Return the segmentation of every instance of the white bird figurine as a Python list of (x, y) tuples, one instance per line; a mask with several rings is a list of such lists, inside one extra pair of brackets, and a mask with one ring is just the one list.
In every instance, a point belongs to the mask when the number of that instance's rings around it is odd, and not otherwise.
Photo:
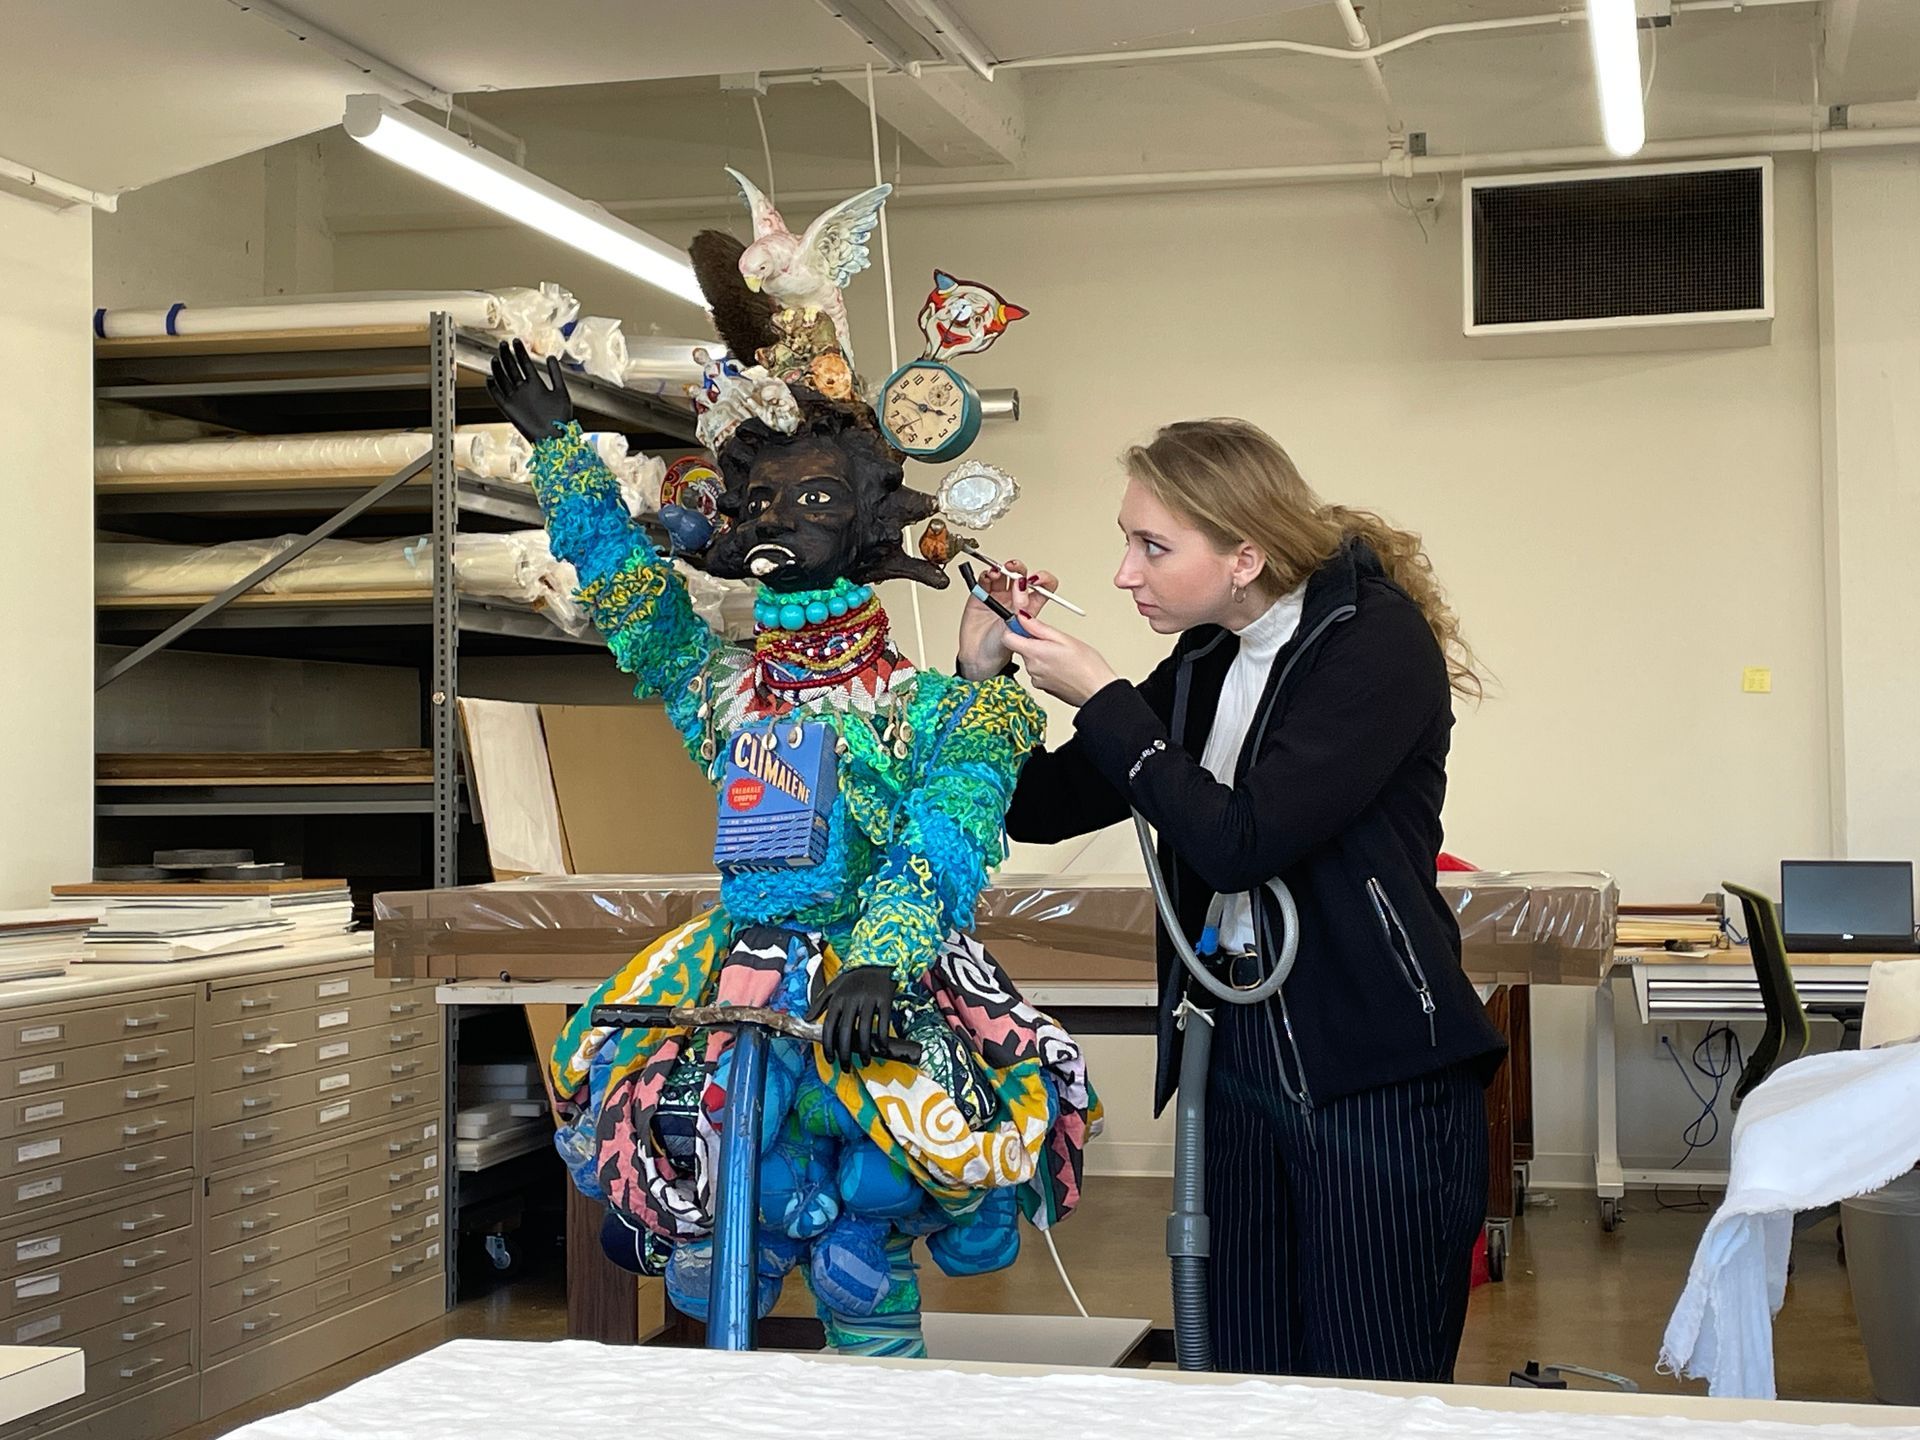
[(788, 308), (816, 307), (831, 318), (844, 355), (852, 365), (852, 348), (841, 288), (871, 263), (866, 243), (878, 223), (879, 212), (891, 192), (891, 185), (881, 184), (841, 202), (820, 214), (799, 237), (793, 234), (766, 196), (745, 176), (729, 167), (727, 172), (736, 181), (751, 212), (754, 238), (741, 255), (740, 272), (748, 289), (770, 294)]

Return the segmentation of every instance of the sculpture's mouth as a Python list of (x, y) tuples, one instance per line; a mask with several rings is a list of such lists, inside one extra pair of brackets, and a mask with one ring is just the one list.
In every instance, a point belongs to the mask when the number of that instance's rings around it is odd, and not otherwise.
[(763, 579), (788, 565), (798, 563), (798, 556), (787, 546), (770, 543), (764, 543), (753, 546), (746, 556), (746, 566), (753, 576)]

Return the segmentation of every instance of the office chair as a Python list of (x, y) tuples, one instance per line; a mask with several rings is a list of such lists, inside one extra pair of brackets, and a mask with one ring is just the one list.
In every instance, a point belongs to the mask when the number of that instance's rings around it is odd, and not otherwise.
[[(1744, 1098), (1777, 1068), (1802, 1057), (1810, 1044), (1810, 1026), (1787, 960), (1783, 930), (1773, 899), (1728, 881), (1722, 887), (1741, 901), (1750, 953), (1762, 998), (1766, 1026), (1733, 1091), (1730, 1107), (1737, 1112)], [(1837, 1204), (1795, 1214), (1793, 1228), (1796, 1234), (1839, 1215)], [(1845, 1233), (1836, 1232), (1836, 1251), (1841, 1263), (1845, 1264)], [(1858, 1022), (1853, 1030), (1857, 1049)], [(1847, 1045), (1843, 1020), (1843, 1048)]]
[(1775, 1069), (1803, 1056), (1810, 1042), (1810, 1027), (1787, 961), (1784, 936), (1774, 901), (1764, 895), (1728, 881), (1722, 887), (1742, 902), (1750, 953), (1763, 1003), (1765, 1027), (1733, 1091), (1731, 1106), (1736, 1112), (1747, 1095)]

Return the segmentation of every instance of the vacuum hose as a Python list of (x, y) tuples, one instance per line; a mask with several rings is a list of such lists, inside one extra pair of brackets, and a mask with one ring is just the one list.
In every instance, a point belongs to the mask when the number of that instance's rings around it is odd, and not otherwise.
[[(1177, 1364), (1181, 1370), (1211, 1371), (1214, 1367), (1208, 1297), (1209, 1223), (1205, 1208), (1205, 1109), (1212, 1043), (1212, 1019), (1204, 1010), (1188, 1005), (1182, 1020), (1185, 1032), (1177, 1099), (1173, 1209), (1168, 1218), (1166, 1246), (1171, 1265)], [(1279, 992), (1295, 962), (1298, 943), (1298, 912), (1291, 891), (1276, 877), (1266, 881), (1282, 911), (1281, 948), (1270, 971), (1258, 984), (1241, 988), (1214, 974), (1186, 938), (1158, 864), (1150, 829), (1137, 810), (1134, 819), (1156, 905), (1168, 936), (1190, 975), (1210, 994), (1230, 1005), (1261, 1004)], [(1217, 925), (1221, 902), (1216, 900), (1216, 913), (1209, 915), (1208, 932)]]

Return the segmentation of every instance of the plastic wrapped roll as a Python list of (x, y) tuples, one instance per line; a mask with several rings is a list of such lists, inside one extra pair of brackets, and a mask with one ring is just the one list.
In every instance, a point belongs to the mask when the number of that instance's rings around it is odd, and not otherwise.
[[(307, 473), (337, 471), (355, 474), (395, 470), (426, 453), (433, 442), (429, 431), (342, 432), (101, 446), (95, 449), (96, 476)], [(495, 479), (522, 479), (532, 447), (509, 426), (463, 427), (455, 433), (455, 465), (472, 474)]]
[(660, 396), (683, 399), (687, 385), (699, 384), (703, 369), (691, 359), (694, 348), (704, 348), (716, 358), (727, 353), (725, 346), (714, 340), (662, 337), (626, 338), (628, 357), (621, 379), (626, 388)]
[(566, 342), (561, 330), (578, 315), (578, 301), (561, 287), (546, 282), (536, 288), (515, 287), (494, 291), (425, 291), (327, 294), (301, 297), (276, 297), (269, 301), (198, 306), (182, 301), (151, 307), (96, 310), (93, 329), (98, 338), (244, 334), (376, 326), (424, 326), (434, 313), (448, 313), (456, 326), (523, 340), (540, 355), (557, 353)]
[(629, 360), (629, 347), (618, 320), (606, 317), (592, 316), (578, 321), (567, 336), (563, 353), (566, 362), (591, 375), (617, 385), (624, 384), (624, 376)]
[[(190, 598), (220, 593), (296, 542), (297, 536), (284, 536), (269, 540), (234, 541), (207, 547), (141, 542), (106, 542), (95, 546), (95, 591), (98, 599)], [(587, 623), (573, 596), (579, 582), (572, 566), (553, 557), (543, 530), (495, 534), (466, 534), (455, 537), (455, 578), (462, 594), (502, 599), (543, 609), (559, 625), (577, 634)], [(430, 537), (378, 541), (323, 541), (254, 588), (257, 594), (321, 599), (348, 593), (414, 592), (433, 583), (433, 549)]]

